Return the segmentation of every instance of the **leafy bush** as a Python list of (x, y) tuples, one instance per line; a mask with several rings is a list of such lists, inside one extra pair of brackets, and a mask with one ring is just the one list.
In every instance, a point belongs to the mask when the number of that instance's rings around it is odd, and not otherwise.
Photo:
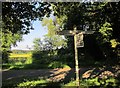
[(51, 62), (48, 66), (50, 68), (61, 68), (62, 66), (62, 62), (54, 61), (55, 62)]

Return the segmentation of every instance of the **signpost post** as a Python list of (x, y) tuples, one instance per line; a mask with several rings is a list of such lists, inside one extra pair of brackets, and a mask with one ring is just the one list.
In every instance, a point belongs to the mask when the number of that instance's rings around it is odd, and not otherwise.
[(75, 30), (68, 30), (58, 31), (57, 34), (60, 35), (74, 36), (74, 43), (75, 57), (75, 64), (76, 78), (76, 84), (79, 88), (80, 84), (79, 80), (80, 80), (79, 76), (79, 72), (78, 59), (78, 52), (77, 48), (82, 47), (84, 47), (83, 34), (92, 34), (95, 32), (93, 31), (89, 31), (77, 30), (76, 26), (74, 29)]

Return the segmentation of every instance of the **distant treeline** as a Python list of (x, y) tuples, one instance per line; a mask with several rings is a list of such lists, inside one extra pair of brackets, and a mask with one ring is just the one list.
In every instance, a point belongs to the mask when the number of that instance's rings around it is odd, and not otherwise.
[(26, 53), (31, 53), (33, 51), (31, 50), (11, 50), (11, 53), (19, 54)]

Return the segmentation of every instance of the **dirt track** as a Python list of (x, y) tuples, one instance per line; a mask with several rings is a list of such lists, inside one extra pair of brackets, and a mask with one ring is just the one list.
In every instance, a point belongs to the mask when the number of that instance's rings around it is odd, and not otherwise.
[[(64, 80), (62, 79), (67, 80), (72, 80), (69, 78), (74, 78), (75, 76), (75, 69), (73, 68), (74, 69), (66, 68), (59, 68), (57, 69), (46, 69), (30, 70), (6, 70), (2, 71), (2, 79), (3, 81), (8, 80), (15, 78), (24, 77), (43, 77), (49, 79), (47, 80), (55, 81)], [(106, 68), (102, 69), (96, 68), (81, 68), (80, 71), (80, 77), (85, 78), (94, 77), (98, 76), (103, 77), (107, 75), (107, 76), (111, 76), (115, 77), (120, 76), (120, 68)]]
[[(46, 69), (32, 70), (10, 70), (2, 71), (2, 79), (3, 81), (8, 80), (15, 78), (24, 77), (44, 77), (50, 79), (48, 78), (52, 79), (52, 77), (59, 77), (61, 74), (61, 77), (63, 77), (65, 73), (66, 75), (68, 71), (69, 73), (70, 69), (63, 68), (65, 69), (60, 68), (58, 69)], [(59, 79), (61, 79), (60, 77)]]

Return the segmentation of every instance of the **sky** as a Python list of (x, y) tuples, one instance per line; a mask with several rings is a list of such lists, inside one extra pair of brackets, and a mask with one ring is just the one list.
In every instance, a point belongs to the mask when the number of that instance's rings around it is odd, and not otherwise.
[(38, 21), (34, 21), (33, 23), (33, 26), (34, 30), (30, 30), (30, 33), (26, 35), (23, 35), (23, 41), (17, 42), (17, 46), (16, 47), (12, 46), (11, 49), (12, 50), (18, 49), (17, 50), (19, 49), (20, 50), (28, 50), (27, 46), (32, 49), (33, 43), (33, 41), (35, 38), (39, 38), (43, 39), (44, 35), (47, 34), (48, 31), (47, 28), (42, 26), (42, 22), (37, 20)]

